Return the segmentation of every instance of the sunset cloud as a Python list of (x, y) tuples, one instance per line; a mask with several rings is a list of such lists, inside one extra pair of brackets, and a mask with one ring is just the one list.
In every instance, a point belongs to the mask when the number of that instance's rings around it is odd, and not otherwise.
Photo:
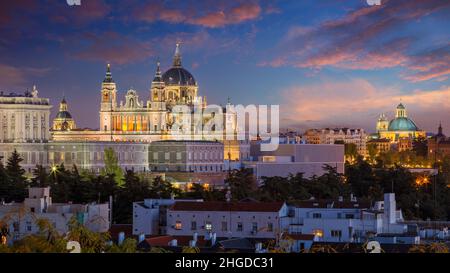
[(198, 13), (198, 10), (191, 7), (184, 7), (180, 1), (180, 5), (167, 6), (159, 2), (157, 3), (151, 2), (135, 10), (134, 15), (139, 20), (149, 22), (162, 21), (170, 23), (181, 23), (201, 26), (211, 28), (217, 28), (240, 23), (256, 19), (260, 16), (262, 9), (258, 3), (254, 2), (245, 2), (239, 1), (238, 4), (233, 6), (231, 1), (221, 1), (211, 8), (206, 8), (204, 13)]
[(135, 62), (140, 60), (144, 60), (149, 57), (155, 54), (150, 42), (143, 42), (127, 36), (125, 36), (115, 32), (106, 32), (99, 35), (87, 33), (83, 36), (83, 41), (87, 42), (87, 45), (80, 49), (76, 49), (71, 53), (74, 57), (85, 60), (106, 62), (107, 61), (116, 64), (123, 64)]
[[(304, 68), (320, 69), (324, 67), (332, 67), (348, 69), (369, 70), (397, 67), (407, 69), (402, 78), (415, 82), (441, 78), (449, 74), (450, 66), (448, 45), (437, 52), (430, 53), (417, 50), (417, 37), (404, 35), (401, 30), (417, 20), (444, 9), (450, 10), (450, 2), (441, 0), (419, 1), (398, 0), (394, 1), (386, 1), (380, 6), (365, 6), (349, 13), (341, 18), (326, 21), (314, 27), (304, 27), (300, 26), (292, 27), (281, 41), (272, 60), (265, 60), (259, 65), (276, 67), (283, 66), (288, 66)], [(437, 57), (441, 55), (444, 59)], [(416, 53), (411, 53), (414, 49)]]
[(282, 92), (281, 105), (291, 111), (283, 111), (282, 116), (282, 123), (288, 126), (296, 126), (302, 128), (337, 126), (358, 126), (373, 131), (378, 114), (385, 113), (392, 119), (394, 109), (400, 101), (405, 104), (411, 117), (416, 120), (419, 127), (433, 132), (440, 120), (450, 129), (450, 125), (448, 103), (450, 103), (450, 85), (436, 90), (420, 90), (404, 93), (394, 87), (388, 87), (378, 88), (368, 81), (363, 79), (354, 79), (344, 82), (326, 81), (314, 84), (290, 87)]

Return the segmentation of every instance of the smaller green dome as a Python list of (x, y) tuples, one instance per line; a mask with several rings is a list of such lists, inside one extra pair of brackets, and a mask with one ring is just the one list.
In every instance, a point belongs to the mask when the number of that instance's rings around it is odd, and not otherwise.
[(416, 131), (420, 130), (418, 128), (412, 120), (406, 117), (398, 117), (391, 121), (388, 128), (389, 131)]

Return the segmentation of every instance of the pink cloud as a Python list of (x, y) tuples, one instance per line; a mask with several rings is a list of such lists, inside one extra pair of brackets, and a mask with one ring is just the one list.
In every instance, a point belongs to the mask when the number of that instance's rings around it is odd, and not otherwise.
[(284, 126), (297, 126), (303, 128), (337, 126), (361, 127), (373, 132), (377, 117), (381, 113), (387, 113), (389, 117), (393, 118), (393, 112), (397, 104), (402, 101), (408, 109), (409, 114), (416, 122), (419, 127), (429, 131), (434, 131), (439, 120), (445, 121), (446, 125), (450, 130), (450, 122), (447, 118), (450, 114), (448, 106), (450, 95), (450, 86), (435, 90), (418, 90), (408, 93), (403, 93), (395, 87), (388, 87), (378, 88), (368, 81), (361, 79), (354, 79), (346, 82), (326, 81), (320, 83), (298, 86), (293, 86), (283, 91), (280, 103), (284, 109), (291, 109), (282, 113), (282, 122)]
[(155, 54), (150, 42), (143, 42), (127, 36), (123, 36), (115, 32), (107, 32), (99, 35), (89, 34), (85, 35), (84, 40), (88, 42), (88, 45), (83, 48), (74, 50), (72, 53), (73, 56), (80, 59), (106, 62), (106, 61), (117, 64), (124, 64), (142, 60)]
[(257, 19), (261, 13), (261, 6), (255, 2), (244, 2), (240, 3), (236, 6), (231, 6), (229, 1), (217, 3), (216, 5), (209, 7), (204, 7), (205, 13), (199, 13), (199, 9), (195, 9), (189, 8), (189, 13), (175, 5), (171, 8), (159, 3), (149, 3), (144, 6), (139, 8), (134, 11), (134, 17), (140, 20), (148, 22), (163, 21), (170, 23), (182, 23), (196, 25), (211, 28), (223, 27), (227, 25), (238, 24), (247, 21)]
[(450, 46), (448, 45), (438, 54), (421, 53), (414, 55), (410, 53), (414, 45), (416, 38), (392, 37), (392, 31), (408, 23), (450, 6), (450, 2), (438, 0), (420, 1), (396, 0), (383, 1), (382, 6), (365, 6), (349, 13), (341, 18), (325, 22), (313, 27), (296, 26), (289, 29), (275, 50), (272, 59), (262, 61), (260, 65), (277, 67), (282, 66), (290, 66), (302, 68), (320, 69), (324, 67), (335, 67), (348, 69), (369, 70), (396, 67), (403, 67), (406, 71), (401, 77), (407, 80), (415, 82), (442, 78), (449, 74), (450, 63), (448, 59)]

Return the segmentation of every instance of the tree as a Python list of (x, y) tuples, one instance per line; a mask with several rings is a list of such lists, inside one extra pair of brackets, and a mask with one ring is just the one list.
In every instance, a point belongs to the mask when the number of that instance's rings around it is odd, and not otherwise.
[(20, 164), (23, 160), (19, 154), (15, 149), (14, 151), (8, 159), (7, 164), (5, 170), (8, 177), (9, 183), (9, 199), (14, 201), (21, 202), (23, 201), (27, 194), (27, 184), (25, 175), (25, 171)]
[(368, 143), (367, 146), (368, 155), (371, 162), (374, 162), (376, 157), (378, 153), (378, 149), (376, 145), (377, 144), (372, 143)]
[(427, 139), (424, 137), (415, 138), (412, 144), (413, 148), (413, 150), (417, 156), (421, 156), (423, 157), (427, 156), (428, 150), (427, 143)]
[(153, 196), (157, 198), (171, 198), (172, 196), (176, 196), (181, 194), (181, 190), (174, 188), (172, 184), (168, 181), (164, 180), (161, 176), (156, 176), (158, 177), (155, 177), (151, 186), (151, 191)]
[(3, 164), (1, 160), (0, 161), (0, 201), (4, 201), (9, 200), (10, 191), (9, 193), (10, 186), (9, 179)]
[(224, 182), (230, 186), (230, 187), (233, 200), (237, 200), (238, 201), (246, 198), (253, 197), (256, 187), (256, 181), (251, 169), (246, 169), (242, 168), (239, 170), (233, 170), (230, 172)]
[(122, 186), (124, 182), (124, 180), (123, 182), (124, 176), (122, 168), (119, 166), (118, 159), (115, 152), (113, 148), (106, 148), (104, 151), (104, 161), (105, 167), (102, 171), (103, 175), (113, 175), (116, 182), (118, 186)]
[(357, 147), (356, 144), (352, 143), (346, 143), (344, 146), (345, 151), (345, 155), (346, 159), (350, 161), (351, 162), (357, 157), (358, 153)]

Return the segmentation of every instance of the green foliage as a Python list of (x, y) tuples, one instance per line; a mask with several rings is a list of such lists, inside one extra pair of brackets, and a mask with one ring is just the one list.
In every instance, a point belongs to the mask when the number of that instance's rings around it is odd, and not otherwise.
[(18, 152), (15, 150), (8, 159), (5, 167), (0, 163), (0, 198), (7, 202), (15, 201), (18, 202), (22, 202), (26, 196), (28, 184), (25, 176), (25, 171), (20, 164), (23, 160), (20, 156)]
[(225, 183), (230, 186), (232, 197), (233, 200), (238, 201), (247, 198), (251, 198), (256, 196), (254, 195), (256, 188), (256, 182), (251, 169), (245, 169), (243, 168), (239, 170), (234, 170), (230, 171), (226, 179), (225, 178)]
[(106, 148), (104, 151), (104, 161), (105, 167), (102, 171), (102, 174), (106, 176), (106, 175), (113, 176), (116, 183), (119, 187), (123, 186), (124, 180), (124, 176), (122, 168), (119, 166), (118, 159), (115, 152), (113, 148)]
[(353, 161), (358, 156), (358, 152), (356, 144), (352, 143), (347, 143), (344, 145), (345, 151), (345, 158), (348, 160)]

